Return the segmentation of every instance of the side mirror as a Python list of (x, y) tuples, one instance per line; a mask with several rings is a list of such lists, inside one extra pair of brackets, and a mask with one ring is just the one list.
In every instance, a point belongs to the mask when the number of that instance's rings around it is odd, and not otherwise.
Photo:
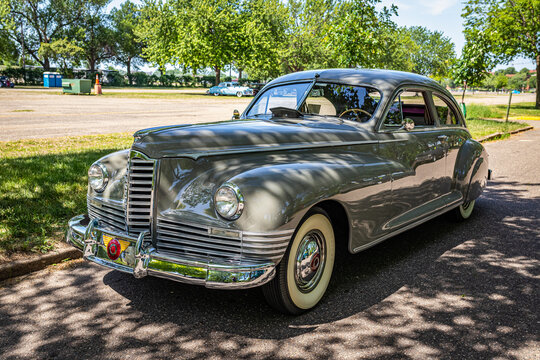
[(406, 130), (406, 131), (410, 131), (414, 129), (415, 125), (413, 120), (409, 118), (405, 118), (402, 123), (402, 128)]
[(238, 110), (236, 108), (233, 112), (232, 120), (233, 119), (240, 119), (240, 114)]

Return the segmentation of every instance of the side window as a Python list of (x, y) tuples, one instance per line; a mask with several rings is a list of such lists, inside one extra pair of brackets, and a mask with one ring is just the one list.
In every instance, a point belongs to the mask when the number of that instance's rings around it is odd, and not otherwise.
[(460, 126), (459, 119), (452, 108), (448, 105), (447, 101), (443, 99), (439, 94), (433, 93), (433, 100), (438, 118), (441, 126)]
[(424, 91), (418, 90), (419, 91), (409, 89), (399, 94), (393, 101), (384, 123), (384, 126), (389, 127), (400, 127), (403, 121), (407, 119), (413, 120), (415, 127), (425, 127), (434, 126), (434, 122), (429, 115), (428, 107), (426, 105), (425, 97), (426, 95)]

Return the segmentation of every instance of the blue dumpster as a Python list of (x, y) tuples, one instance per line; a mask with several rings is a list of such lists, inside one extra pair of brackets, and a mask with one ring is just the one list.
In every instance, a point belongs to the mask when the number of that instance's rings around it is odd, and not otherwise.
[(55, 87), (62, 87), (62, 75), (57, 73), (56, 75), (55, 73)]

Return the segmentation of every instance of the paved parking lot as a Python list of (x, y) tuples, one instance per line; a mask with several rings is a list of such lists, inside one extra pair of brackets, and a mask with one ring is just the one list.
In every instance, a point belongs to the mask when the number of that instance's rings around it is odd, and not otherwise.
[[(220, 97), (206, 96), (203, 89), (168, 90), (158, 89), (112, 89), (103, 91), (115, 93), (115, 97), (56, 95), (60, 90), (28, 89), (19, 89), (0, 89), (0, 141), (45, 137), (54, 137), (70, 135), (80, 135), (122, 132), (133, 132), (143, 128), (166, 125), (220, 121), (230, 119), (234, 109), (243, 111), (252, 98)], [(466, 102), (489, 104), (504, 104), (508, 101), (507, 96), (485, 95), (476, 95)], [(513, 96), (513, 102), (534, 101), (534, 94), (522, 94)], [(143, 92), (152, 96), (177, 96), (177, 98), (134, 98), (134, 92)]]
[[(117, 132), (134, 132), (140, 129), (156, 126), (229, 120), (235, 108), (242, 112), (252, 98), (220, 97), (207, 96), (200, 90), (190, 92), (143, 90), (151, 94), (179, 94), (179, 98), (145, 98), (56, 95), (58, 90), (51, 91), (18, 89), (0, 89), (0, 141), (4, 141), (33, 138), (112, 133)], [(122, 93), (119, 89), (114, 93)], [(180, 97), (185, 94), (185, 98)]]
[(327, 358), (350, 359), (540, 359), (539, 287), (540, 281), (540, 166), (530, 157), (540, 153), (540, 129), (486, 145), (495, 177), (482, 197), (478, 200), (472, 218), (460, 224), (443, 215), (357, 255), (348, 255), (338, 258), (328, 294), (312, 312), (296, 317), (279, 315), (267, 306), (259, 290), (231, 291), (211, 290), (157, 278), (136, 279), (129, 275), (81, 262), (70, 268), (49, 272), (43, 271), (17, 281), (0, 285), (0, 359), (179, 359), (258, 359), (263, 358), (310, 359)]

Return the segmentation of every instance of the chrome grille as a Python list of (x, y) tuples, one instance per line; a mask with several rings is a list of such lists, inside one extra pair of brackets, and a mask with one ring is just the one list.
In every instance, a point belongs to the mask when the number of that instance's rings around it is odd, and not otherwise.
[(181, 223), (168, 219), (158, 218), (157, 223), (157, 251), (178, 256), (188, 256), (198, 258), (208, 258), (208, 257), (234, 260), (247, 259), (264, 259), (279, 262), (288, 245), (292, 232), (290, 231), (268, 235), (253, 233), (244, 233), (246, 236), (238, 238), (211, 235), (208, 227), (194, 224)]
[(132, 152), (130, 156), (127, 179), (127, 218), (128, 232), (136, 234), (146, 230), (151, 231), (152, 198), (154, 179), (155, 161), (144, 158), (142, 154)]
[(99, 220), (103, 224), (116, 230), (125, 231), (126, 229), (126, 220), (125, 211), (121, 205), (115, 206), (109, 203), (105, 203), (98, 201), (89, 199), (87, 202), (88, 210), (88, 214), (90, 218)]

